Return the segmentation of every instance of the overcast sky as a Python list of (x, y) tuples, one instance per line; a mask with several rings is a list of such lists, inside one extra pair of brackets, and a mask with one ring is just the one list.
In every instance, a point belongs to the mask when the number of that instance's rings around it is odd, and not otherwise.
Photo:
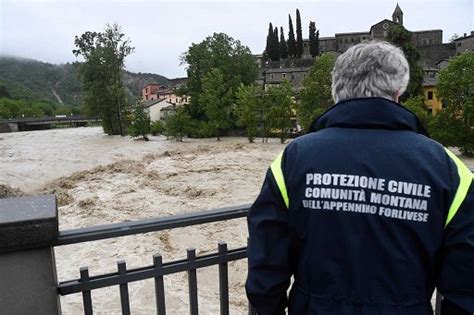
[[(275, 26), (283, 26), (287, 37), (288, 13), (292, 14), (295, 24), (295, 11), (298, 7), (302, 16), (303, 35), (306, 39), (309, 21), (315, 21), (321, 36), (334, 36), (334, 33), (364, 31), (368, 31), (372, 25), (386, 18), (390, 19), (397, 1), (378, 0), (366, 1), (331, 0), (293, 1), (222, 1), (217, 2), (191, 1), (118, 1), (30, 0), (0, 0), (0, 54), (14, 55), (54, 63), (72, 62), (76, 60), (72, 53), (74, 37), (86, 31), (102, 31), (107, 23), (118, 23), (124, 32), (132, 41), (135, 51), (126, 61), (126, 66), (129, 71), (158, 73), (170, 78), (185, 76), (185, 66), (180, 66), (179, 57), (192, 43), (197, 43), (214, 32), (225, 32), (249, 47), (254, 54), (263, 52), (269, 21)], [(444, 42), (448, 41), (454, 33), (460, 34), (467, 33), (474, 29), (474, 0), (400, 0), (399, 4), (404, 13), (404, 26), (410, 30), (443, 29)]]

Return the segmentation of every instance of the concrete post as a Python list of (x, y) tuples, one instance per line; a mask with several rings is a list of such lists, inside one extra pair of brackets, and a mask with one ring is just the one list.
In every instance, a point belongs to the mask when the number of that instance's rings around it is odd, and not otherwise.
[(57, 280), (53, 247), (50, 245), (58, 236), (58, 221), (56, 199), (54, 195), (0, 199), (0, 314), (61, 314), (59, 297), (56, 291)]

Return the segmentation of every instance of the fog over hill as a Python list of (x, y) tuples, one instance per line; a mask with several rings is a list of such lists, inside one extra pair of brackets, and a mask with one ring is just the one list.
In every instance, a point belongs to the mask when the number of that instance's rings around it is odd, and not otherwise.
[[(0, 86), (5, 88), (11, 98), (20, 99), (43, 100), (66, 105), (79, 105), (81, 101), (81, 90), (80, 83), (77, 77), (77, 69), (75, 65), (70, 63), (62, 64), (52, 64), (30, 59), (12, 56), (0, 56)], [(153, 82), (165, 85), (170, 85), (169, 79), (161, 75), (149, 73), (136, 73), (125, 71), (123, 73), (123, 82), (132, 100), (139, 96), (140, 90), (145, 84)]]

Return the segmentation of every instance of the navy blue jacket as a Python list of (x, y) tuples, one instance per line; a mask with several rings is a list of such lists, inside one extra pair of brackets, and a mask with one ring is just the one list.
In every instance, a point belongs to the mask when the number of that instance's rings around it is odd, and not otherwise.
[[(260, 194), (248, 213), (249, 244), (248, 249), (249, 268), (246, 289), (249, 300), (260, 315), (283, 314), (288, 306), (289, 314), (301, 315), (308, 314), (390, 314), (417, 315), (432, 314), (431, 299), (435, 286), (445, 297), (444, 314), (474, 314), (474, 192), (472, 174), (459, 159), (441, 145), (429, 138), (415, 115), (397, 103), (381, 98), (366, 98), (339, 102), (314, 122), (309, 133), (292, 141), (274, 162), (268, 171)], [(288, 299), (287, 292), (292, 276), (294, 281)]]

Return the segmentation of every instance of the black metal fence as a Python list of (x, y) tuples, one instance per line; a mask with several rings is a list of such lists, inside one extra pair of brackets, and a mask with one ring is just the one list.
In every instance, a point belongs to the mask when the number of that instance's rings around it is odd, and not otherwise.
[[(166, 315), (166, 298), (163, 276), (187, 271), (190, 314), (194, 315), (198, 314), (198, 286), (196, 270), (202, 268), (217, 265), (219, 273), (219, 284), (220, 314), (229, 315), (228, 263), (234, 261), (247, 258), (247, 248), (228, 249), (226, 242), (220, 242), (217, 247), (217, 252), (201, 256), (197, 256), (194, 248), (187, 249), (187, 258), (164, 263), (161, 255), (157, 254), (152, 257), (152, 262), (149, 266), (132, 269), (127, 269), (125, 261), (117, 261), (117, 272), (104, 274), (90, 277), (88, 267), (80, 267), (80, 278), (58, 283), (57, 292), (61, 295), (67, 295), (81, 293), (84, 307), (84, 314), (93, 314), (93, 303), (90, 290), (113, 286), (119, 286), (122, 314), (130, 314), (130, 305), (128, 289), (128, 283), (148, 279), (154, 279), (156, 310), (159, 315)], [(136, 234), (160, 231), (170, 229), (246, 217), (250, 205), (245, 205), (237, 207), (232, 207), (195, 213), (115, 224), (103, 225), (93, 227), (62, 231), (54, 246), (66, 245)], [(437, 293), (435, 309), (435, 314), (440, 314), (440, 306), (441, 296)], [(256, 314), (255, 310), (249, 305), (249, 315)]]
[[(144, 267), (132, 269), (127, 269), (125, 260), (117, 262), (117, 272), (104, 274), (90, 277), (88, 267), (80, 267), (80, 278), (59, 283), (57, 290), (59, 295), (66, 295), (78, 293), (82, 293), (83, 305), (85, 314), (93, 314), (93, 306), (91, 294), (91, 290), (113, 286), (119, 286), (122, 314), (130, 314), (130, 305), (128, 289), (128, 283), (148, 279), (154, 279), (156, 308), (157, 314), (162, 315), (166, 314), (166, 302), (164, 282), (163, 277), (174, 273), (187, 272), (188, 278), (188, 285), (190, 314), (194, 315), (198, 314), (198, 286), (196, 269), (218, 265), (219, 280), (220, 314), (229, 315), (229, 309), (228, 262), (243, 259), (247, 257), (246, 247), (228, 250), (226, 242), (219, 242), (216, 252), (201, 256), (196, 256), (196, 251), (192, 248), (188, 249), (186, 259), (163, 263), (162, 255), (158, 254), (153, 256), (151, 265)], [(116, 237), (164, 230), (233, 219), (245, 217), (248, 211), (249, 205), (226, 208), (183, 215), (106, 225), (63, 231), (57, 240), (55, 246), (65, 245)], [(255, 314), (254, 310), (249, 306), (249, 314)]]

